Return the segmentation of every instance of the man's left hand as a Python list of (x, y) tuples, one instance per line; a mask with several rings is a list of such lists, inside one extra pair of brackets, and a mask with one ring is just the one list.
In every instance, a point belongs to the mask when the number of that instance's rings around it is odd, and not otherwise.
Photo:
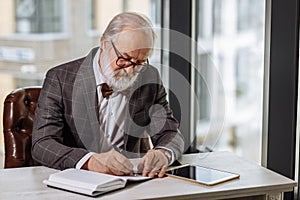
[(148, 176), (152, 178), (156, 176), (156, 174), (159, 178), (163, 177), (167, 169), (169, 162), (168, 158), (167, 157), (164, 153), (163, 151), (167, 151), (163, 149), (152, 149), (148, 151), (144, 157), (143, 157), (138, 166), (138, 172), (141, 172), (143, 176)]

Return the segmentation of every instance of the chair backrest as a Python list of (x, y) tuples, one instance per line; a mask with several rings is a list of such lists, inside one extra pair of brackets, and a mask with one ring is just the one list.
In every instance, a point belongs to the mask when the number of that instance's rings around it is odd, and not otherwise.
[(31, 166), (40, 165), (32, 159), (31, 152), (31, 139), (34, 116), (37, 103), (41, 88), (42, 87), (27, 87), (25, 88), (20, 88), (15, 90), (8, 95), (5, 100), (4, 105), (3, 121), (4, 143), (5, 151), (4, 168), (24, 167)]

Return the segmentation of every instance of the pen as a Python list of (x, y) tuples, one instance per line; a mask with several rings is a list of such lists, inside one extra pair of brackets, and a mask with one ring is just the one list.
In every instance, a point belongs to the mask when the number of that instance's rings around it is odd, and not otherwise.
[(136, 170), (132, 170), (131, 172), (131, 176), (137, 176), (138, 174)]

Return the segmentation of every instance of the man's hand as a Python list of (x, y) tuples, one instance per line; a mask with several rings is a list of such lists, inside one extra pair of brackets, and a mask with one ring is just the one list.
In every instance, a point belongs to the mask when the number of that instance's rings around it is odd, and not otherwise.
[(164, 151), (167, 151), (163, 149), (151, 149), (153, 150), (149, 150), (145, 156), (142, 159), (138, 166), (138, 172), (141, 172), (143, 176), (148, 176), (152, 178), (157, 175), (159, 178), (163, 177), (167, 169), (169, 163), (169, 159), (168, 158), (165, 154)]
[(86, 169), (90, 171), (94, 171), (97, 172), (110, 174), (115, 175), (128, 175), (132, 172), (133, 166), (131, 162), (124, 156), (113, 149), (108, 152), (105, 153), (93, 154), (85, 164), (84, 163), (83, 169)]

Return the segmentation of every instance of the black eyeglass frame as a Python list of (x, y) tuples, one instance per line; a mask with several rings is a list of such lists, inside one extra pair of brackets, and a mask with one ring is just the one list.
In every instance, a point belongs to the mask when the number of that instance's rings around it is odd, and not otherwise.
[[(124, 58), (120, 52), (116, 47), (113, 42), (112, 40), (111, 42), (112, 46), (115, 52), (117, 57), (116, 64), (120, 69), (124, 69), (130, 67), (131, 65), (134, 69), (137, 65), (138, 66), (144, 67), (149, 65), (149, 62), (148, 57), (145, 63), (141, 64), (136, 63), (131, 61), (132, 58)], [(123, 66), (119, 66), (121, 65), (117, 63), (121, 60), (119, 59), (122, 59), (126, 62), (124, 63), (129, 63), (128, 65), (124, 64)]]

